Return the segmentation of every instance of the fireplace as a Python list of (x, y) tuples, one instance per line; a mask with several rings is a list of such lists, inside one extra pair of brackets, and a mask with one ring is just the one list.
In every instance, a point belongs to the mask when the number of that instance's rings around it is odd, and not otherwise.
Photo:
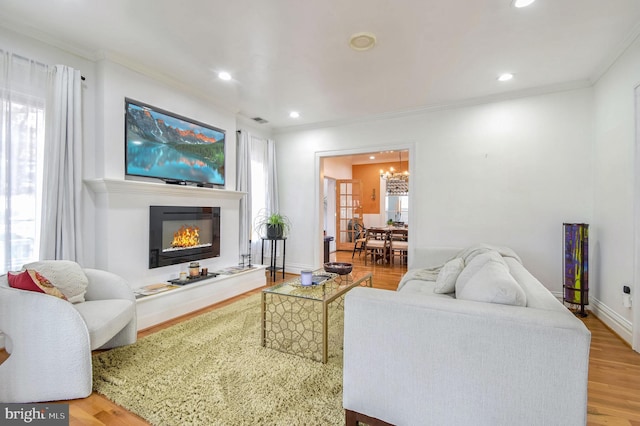
[(159, 206), (150, 206), (149, 253), (149, 269), (153, 268), (182, 263), (220, 256), (220, 207)]

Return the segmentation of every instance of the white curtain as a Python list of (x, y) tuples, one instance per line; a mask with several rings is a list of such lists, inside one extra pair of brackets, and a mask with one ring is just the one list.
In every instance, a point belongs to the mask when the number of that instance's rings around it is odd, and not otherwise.
[(242, 197), (240, 201), (240, 221), (239, 244), (240, 254), (247, 254), (251, 253), (252, 227), (253, 219), (252, 219), (251, 180), (251, 136), (249, 132), (243, 131), (237, 131), (237, 151), (236, 155), (237, 161), (237, 175), (236, 179), (237, 191), (248, 193)]
[[(254, 136), (249, 132), (242, 130), (238, 132), (237, 167), (237, 190), (249, 193), (245, 204), (243, 196), (240, 206), (240, 250), (242, 254), (247, 253), (244, 249), (249, 249), (248, 241), (252, 240), (250, 250), (254, 264), (260, 262), (262, 240), (253, 227), (256, 215), (266, 212), (278, 212), (278, 198), (275, 157), (275, 147), (273, 141)], [(265, 247), (267, 256), (270, 248)]]
[(39, 256), (40, 202), (42, 190), (42, 164), (45, 127), (45, 115), (48, 66), (6, 51), (0, 50), (0, 224), (0, 273), (18, 269), (24, 264), (37, 260)]
[(42, 208), (42, 230), (40, 252), (40, 259), (57, 259), (72, 260), (82, 263), (81, 223), (82, 163), (81, 91), (81, 76), (79, 71), (63, 65), (56, 65), (50, 71), (50, 88), (47, 109), (47, 123), (45, 149), (44, 185)]
[(279, 204), (278, 189), (277, 176), (276, 157), (275, 142), (269, 139), (267, 142), (267, 161), (266, 165), (267, 171), (267, 206), (270, 212), (279, 213)]

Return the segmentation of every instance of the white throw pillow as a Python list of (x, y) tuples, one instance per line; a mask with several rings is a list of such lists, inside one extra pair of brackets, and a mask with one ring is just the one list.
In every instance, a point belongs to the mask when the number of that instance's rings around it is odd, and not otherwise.
[(460, 258), (455, 258), (445, 263), (439, 273), (435, 283), (434, 292), (443, 294), (455, 292), (455, 287), (456, 281), (459, 275), (464, 268), (464, 261)]
[(469, 279), (483, 267), (485, 263), (491, 261), (500, 263), (506, 266), (506, 263), (500, 254), (496, 251), (490, 251), (476, 256), (469, 262), (468, 262), (458, 277), (455, 284), (455, 290), (456, 294), (464, 288)]
[(88, 285), (88, 279), (81, 267), (78, 263), (72, 261), (60, 260), (46, 260), (31, 263), (23, 266), (23, 269), (33, 269), (48, 278), (51, 283), (63, 293), (70, 303), (74, 303), (85, 302), (84, 298)]
[(456, 288), (456, 298), (466, 300), (520, 306), (526, 306), (526, 296), (523, 290), (517, 282), (509, 272), (508, 266), (504, 264), (494, 261), (487, 261), (468, 281), (462, 289)]

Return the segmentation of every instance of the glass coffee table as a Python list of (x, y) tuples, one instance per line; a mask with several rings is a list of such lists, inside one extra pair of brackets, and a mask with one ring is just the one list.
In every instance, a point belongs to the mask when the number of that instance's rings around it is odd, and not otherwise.
[(303, 286), (299, 277), (262, 290), (262, 331), (261, 336), (262, 346), (289, 353), (306, 357), (326, 363), (328, 356), (328, 329), (329, 315), (328, 306), (335, 301), (342, 302), (341, 298), (351, 289), (358, 286), (372, 286), (372, 272), (355, 272), (345, 275), (340, 275), (326, 272), (322, 269), (313, 272), (313, 286)]

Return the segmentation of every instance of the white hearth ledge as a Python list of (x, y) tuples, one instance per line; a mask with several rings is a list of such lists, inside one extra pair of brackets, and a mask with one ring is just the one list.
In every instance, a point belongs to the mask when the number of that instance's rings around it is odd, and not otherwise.
[(127, 180), (97, 178), (95, 179), (85, 179), (84, 183), (96, 194), (104, 193), (109, 194), (126, 194), (130, 195), (145, 194), (155, 194), (171, 196), (177, 196), (189, 198), (195, 197), (210, 196), (221, 199), (231, 199), (240, 200), (246, 193), (231, 190), (199, 187), (190, 185), (173, 185), (161, 183)]
[(188, 284), (176, 289), (137, 299), (137, 324), (138, 330), (142, 330), (186, 314), (220, 302), (258, 288), (266, 286), (265, 266), (255, 264), (253, 269), (248, 270), (231, 275), (219, 275), (210, 279), (199, 281), (192, 284)]

